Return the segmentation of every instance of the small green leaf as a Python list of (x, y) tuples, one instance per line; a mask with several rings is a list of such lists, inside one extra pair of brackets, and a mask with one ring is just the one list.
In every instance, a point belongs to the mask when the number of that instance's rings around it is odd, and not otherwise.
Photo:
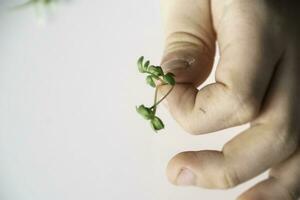
[(147, 120), (153, 119), (154, 115), (153, 111), (149, 108), (144, 106), (145, 105), (141, 105), (138, 107), (136, 107), (136, 111), (143, 117)]
[(175, 74), (174, 74), (170, 72), (166, 73), (173, 77), (175, 77)]
[(148, 72), (152, 73), (157, 76), (162, 76), (163, 75), (163, 71), (161, 67), (159, 66), (156, 67), (152, 65), (148, 67)]
[(156, 69), (160, 75), (164, 75), (164, 73), (161, 67), (160, 66), (156, 66)]
[(159, 77), (155, 75), (151, 75), (151, 77), (154, 79), (152, 80), (156, 79), (154, 80), (159, 80)]
[(155, 116), (153, 119), (152, 118), (150, 124), (154, 131), (156, 131), (160, 130), (164, 128), (164, 125), (161, 119)]
[(156, 87), (156, 85), (153, 79), (153, 77), (154, 76), (150, 75), (146, 77), (146, 82), (152, 87)]
[(149, 60), (145, 62), (143, 66), (144, 71), (148, 71), (147, 70), (150, 63), (150, 61)]
[(145, 72), (143, 64), (144, 57), (142, 56), (138, 59), (137, 63), (138, 67), (138, 70), (142, 73), (144, 73)]
[(173, 74), (169, 73), (167, 73), (167, 74), (163, 76), (163, 80), (167, 83), (171, 85), (175, 85), (175, 80), (173, 76), (175, 76)]

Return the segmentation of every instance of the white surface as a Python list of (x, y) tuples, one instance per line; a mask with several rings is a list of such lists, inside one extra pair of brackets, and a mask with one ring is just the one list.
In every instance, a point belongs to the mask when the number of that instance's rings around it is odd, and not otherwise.
[(164, 174), (167, 162), (175, 154), (184, 150), (221, 149), (222, 145), (243, 127), (228, 130), (217, 133), (197, 137), (186, 134), (175, 123), (163, 108), (160, 113), (166, 123), (167, 129), (158, 134), (154, 134), (147, 124), (135, 112), (134, 106), (148, 101), (152, 96), (153, 91), (144, 84), (144, 78), (137, 73), (135, 64), (137, 56), (144, 55), (159, 64), (163, 44), (158, 1), (137, 0), (121, 1), (72, 1), (59, 5), (45, 26), (38, 25), (34, 10), (29, 8), (17, 11), (8, 11), (9, 7), (23, 1), (1, 1), (0, 26), (1, 33), (0, 44), (0, 200), (94, 200), (98, 199), (109, 200), (123, 199), (128, 200), (166, 200), (233, 199), (250, 185), (245, 184), (235, 189), (224, 191), (207, 190), (195, 188), (179, 188), (168, 183)]

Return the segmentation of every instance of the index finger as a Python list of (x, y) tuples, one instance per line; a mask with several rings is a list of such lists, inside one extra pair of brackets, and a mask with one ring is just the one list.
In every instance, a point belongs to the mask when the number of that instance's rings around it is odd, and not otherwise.
[[(172, 115), (185, 130), (193, 134), (198, 134), (211, 132), (246, 123), (255, 118), (259, 112), (261, 105), (276, 66), (283, 52), (284, 47), (276, 39), (276, 33), (272, 31), (273, 26), (268, 24), (268, 19), (263, 12), (258, 12), (254, 17), (252, 11), (255, 10), (261, 11), (260, 5), (253, 2), (247, 1), (247, 5), (243, 2), (238, 1), (228, 8), (226, 16), (222, 15), (226, 19), (219, 23), (216, 28), (219, 41), (220, 51), (220, 60), (217, 66), (216, 73), (216, 82), (206, 86), (199, 91), (191, 84), (184, 84), (178, 83), (172, 92), (167, 98), (168, 106)], [(163, 86), (159, 88), (162, 95), (169, 90), (168, 86)], [(270, 26), (270, 31), (266, 31), (266, 26)], [(240, 12), (242, 6), (243, 13)], [(253, 26), (254, 20), (256, 25)]]

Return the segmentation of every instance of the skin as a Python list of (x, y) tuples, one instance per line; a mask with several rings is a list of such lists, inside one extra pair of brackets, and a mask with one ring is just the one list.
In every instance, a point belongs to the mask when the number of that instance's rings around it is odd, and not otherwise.
[[(281, 0), (161, 0), (163, 20), (165, 29), (165, 49), (161, 65), (164, 70), (174, 73), (178, 83), (167, 99), (167, 106), (171, 114), (182, 127), (188, 132), (195, 135), (208, 133), (244, 124), (249, 122), (251, 127), (240, 133), (224, 145), (222, 151), (211, 151), (207, 150), (182, 152), (172, 158), (167, 167), (167, 176), (171, 183), (178, 185), (191, 185), (214, 189), (224, 189), (236, 186), (260, 174), (269, 169), (269, 178), (257, 184), (239, 196), (238, 200), (296, 200), (300, 194), (300, 149), (299, 145), (300, 95), (300, 2), (296, 0), (285, 1)], [(215, 83), (204, 86), (201, 90), (197, 89), (210, 74), (215, 54), (216, 41), (220, 50), (220, 59), (217, 65), (215, 77)], [(169, 86), (159, 86), (159, 94), (163, 95), (169, 90)]]

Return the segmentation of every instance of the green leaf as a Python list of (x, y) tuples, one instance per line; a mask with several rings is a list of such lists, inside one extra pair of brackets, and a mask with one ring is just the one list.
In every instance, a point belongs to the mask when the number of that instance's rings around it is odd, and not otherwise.
[(151, 120), (150, 124), (154, 131), (156, 131), (160, 130), (164, 128), (164, 125), (161, 119), (156, 116), (152, 119)]
[(146, 77), (146, 82), (152, 87), (156, 87), (156, 85), (153, 79), (153, 77), (154, 76), (150, 75)]
[(156, 66), (156, 69), (160, 75), (164, 75), (164, 73), (161, 67), (160, 66)]
[(143, 66), (143, 68), (146, 72), (147, 70), (147, 69), (150, 63), (149, 59), (148, 61), (145, 62)]
[(175, 77), (175, 74), (174, 74), (170, 72), (166, 73), (173, 77)]
[(156, 79), (154, 80), (159, 80), (159, 77), (155, 75), (151, 75), (151, 77), (154, 79), (152, 80)]
[(163, 80), (167, 83), (171, 85), (175, 85), (175, 80), (173, 76), (175, 76), (173, 74), (169, 73), (167, 73), (167, 74), (163, 76)]
[(153, 119), (154, 115), (153, 111), (149, 108), (144, 106), (145, 105), (141, 105), (138, 107), (136, 107), (136, 111), (144, 118), (147, 120)]
[(144, 73), (145, 72), (143, 64), (144, 57), (142, 56), (138, 59), (137, 63), (138, 67), (138, 70), (142, 73)]
[(157, 76), (162, 76), (164, 74), (162, 68), (159, 66), (156, 67), (152, 65), (150, 66), (149, 66), (147, 71)]

